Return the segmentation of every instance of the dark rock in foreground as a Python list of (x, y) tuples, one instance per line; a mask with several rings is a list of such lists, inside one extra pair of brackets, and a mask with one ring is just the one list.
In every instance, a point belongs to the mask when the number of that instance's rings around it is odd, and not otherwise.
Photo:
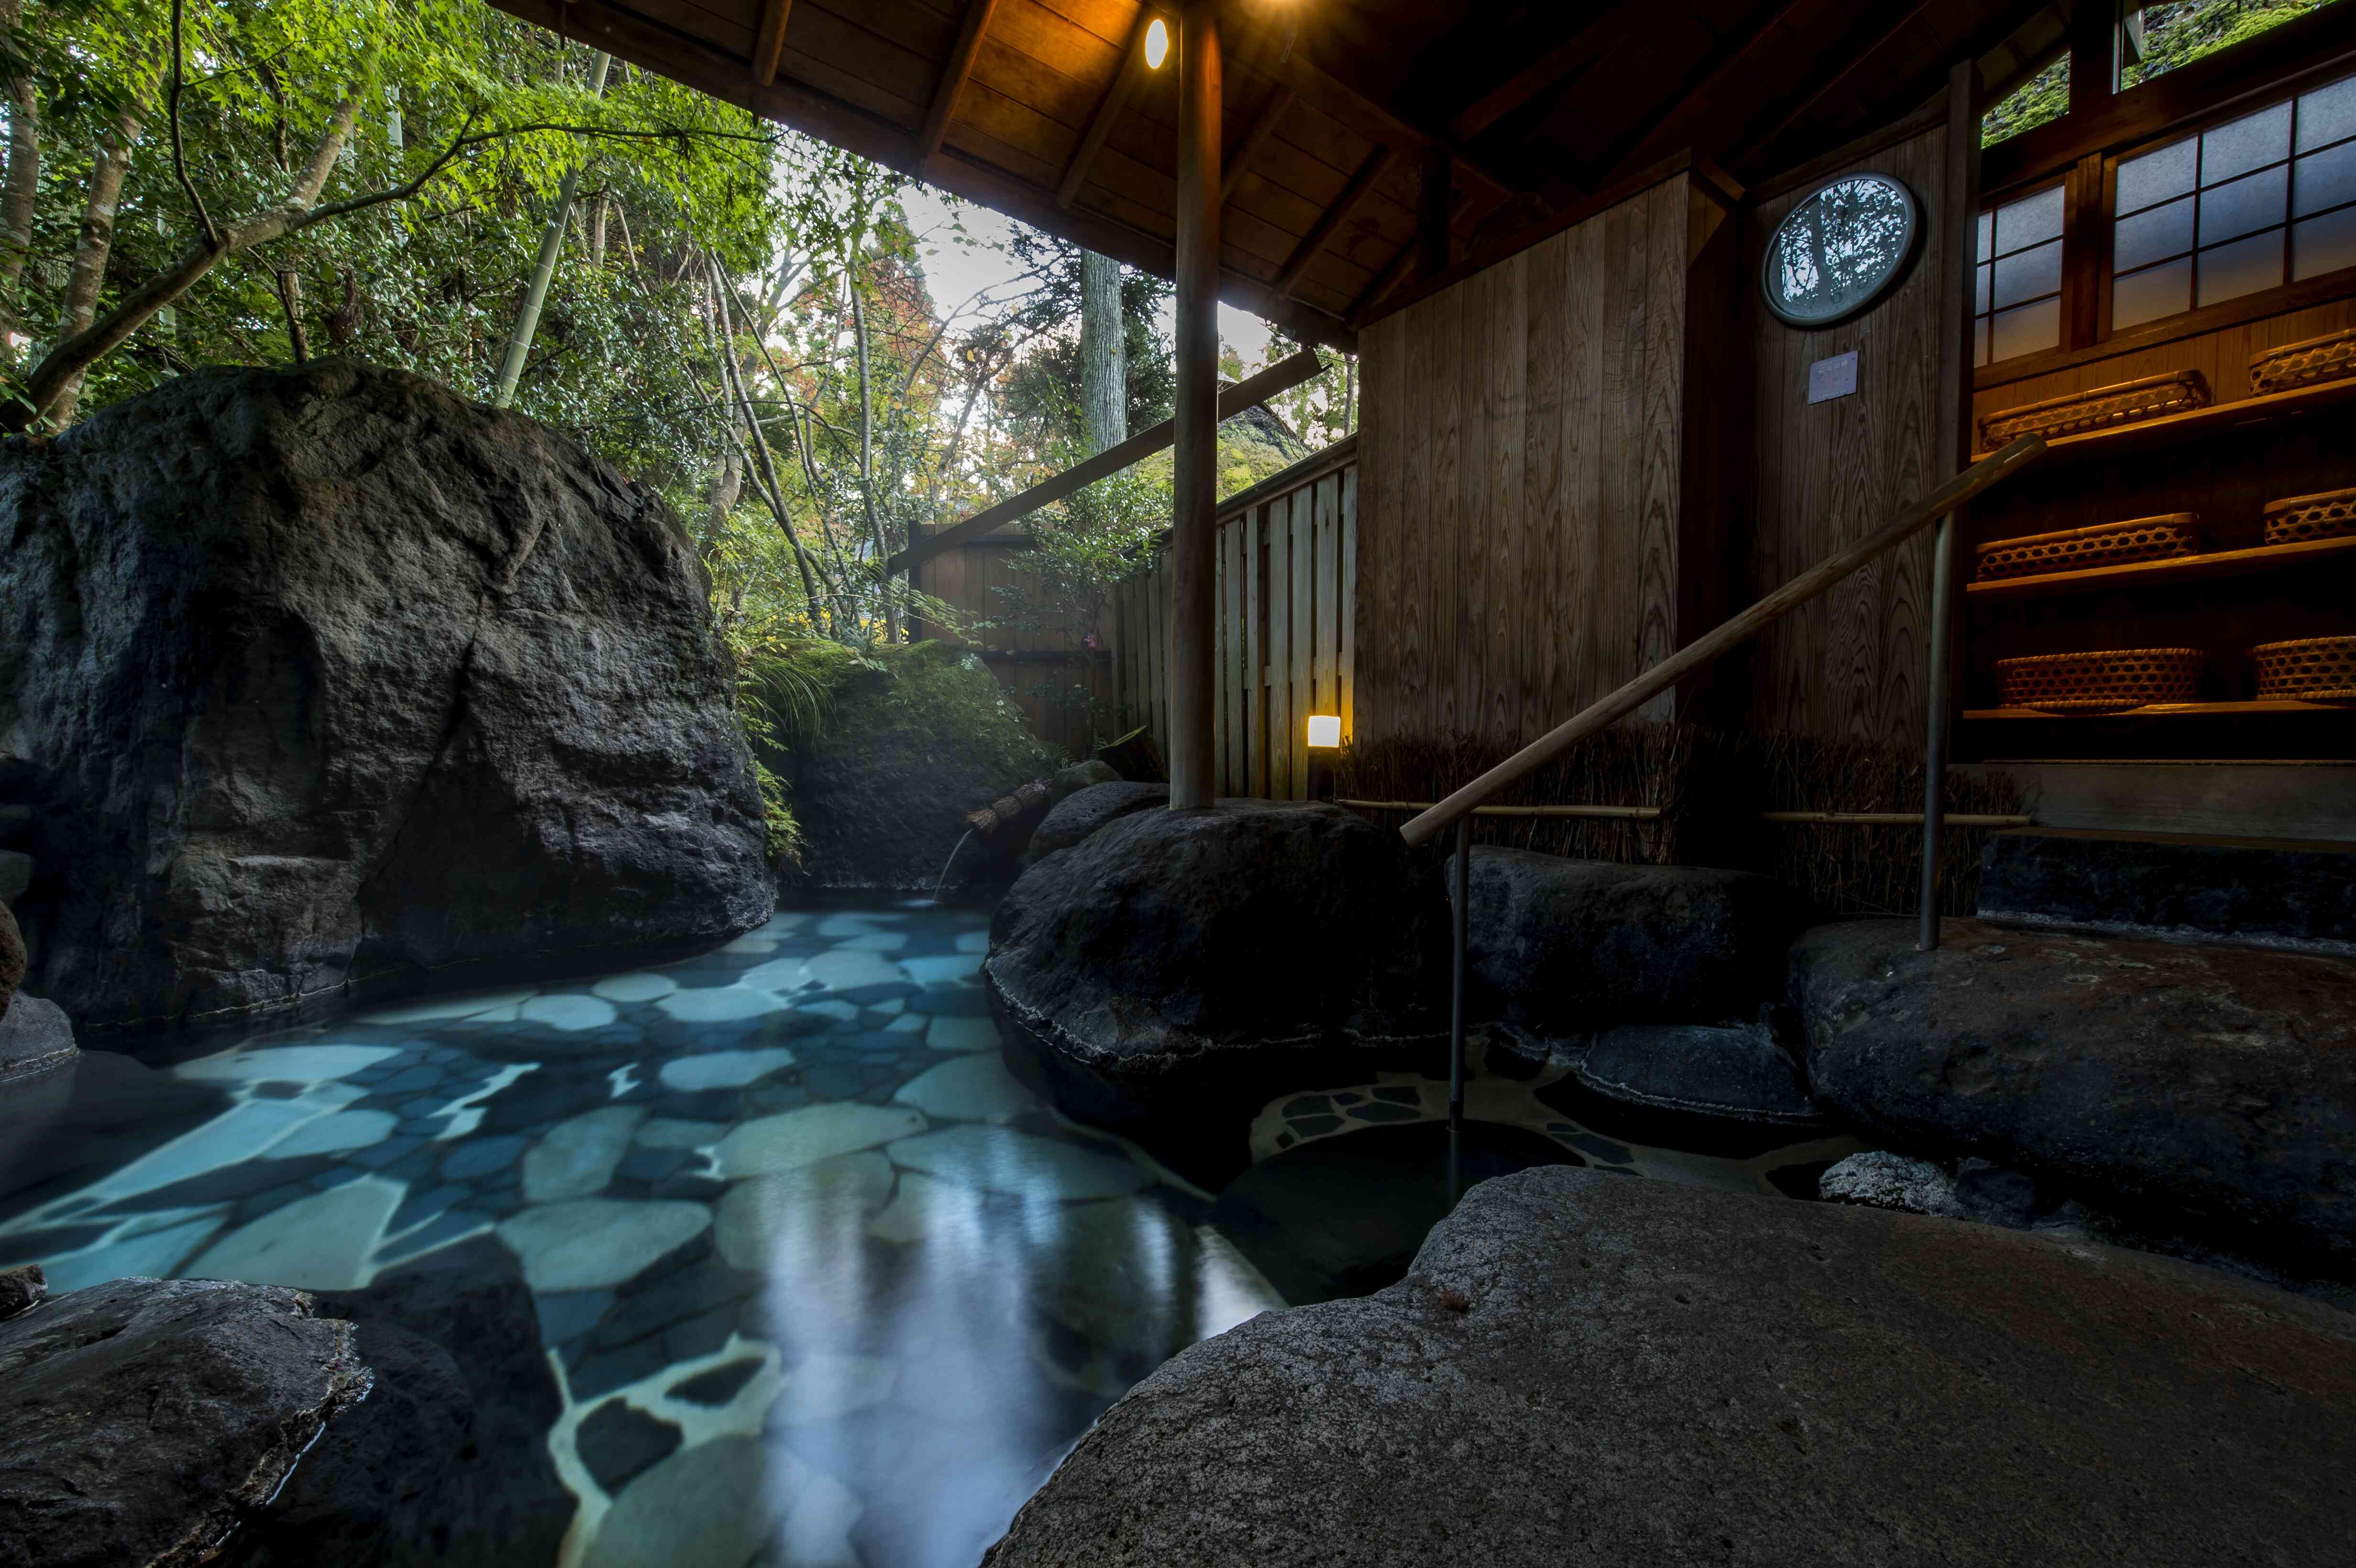
[(319, 1310), (356, 1324), (359, 1351), (376, 1377), (369, 1400), (337, 1421), (242, 1537), (231, 1559), (241, 1568), (282, 1568), (332, 1563), (341, 1568), (403, 1568), (428, 1563), (457, 1568), (509, 1568), (553, 1563), (576, 1506), (548, 1454), (547, 1431), (562, 1413), (562, 1400), (543, 1352), (531, 1297), (512, 1258), (497, 1243), (485, 1239), (438, 1253), (362, 1290), (316, 1293)]
[(1169, 786), (1162, 784), (1115, 782), (1099, 784), (1075, 792), (1054, 806), (1032, 835), (1026, 857), (1026, 865), (1082, 841), (1111, 821), (1136, 812), (1167, 805)]
[(1014, 1071), (1076, 1119), (1135, 1134), (1196, 1170), (1231, 1174), (1248, 1161), (1248, 1124), (1270, 1094), (1326, 1082), (1361, 1083), (1372, 1068), (1422, 1057), (1444, 1040), (1447, 967), (1446, 907), (1435, 872), (1414, 862), (1397, 836), (1337, 807), (1232, 801), (1203, 812), (1138, 811), (1029, 869), (997, 909), (984, 973)]
[(355, 1352), (351, 1325), (317, 1317), (309, 1296), (280, 1287), (220, 1282), (127, 1278), (57, 1297), (0, 1326), (0, 1564), (9, 1568), (90, 1568), (204, 1562), (221, 1540), (271, 1498), (320, 1431), (369, 1392), (370, 1377)]
[(2172, 1229), (2228, 1238), (2233, 1246), (2310, 1275), (2356, 1277), (2356, 1185), (2348, 1180), (2348, 1151), (2356, 1146), (2356, 962), (2302, 955), (2002, 929), (1950, 920), (1937, 952), (1915, 953), (1912, 922), (1864, 921), (1814, 928), (1793, 949), (1794, 996), (1806, 1020), (1808, 1075), (1817, 1099), (1903, 1153), (1949, 1158), (1974, 1155), (2060, 1187), (2108, 1211)]
[(1476, 1017), (1503, 1019), (1540, 1035), (1578, 1036), (1614, 1022), (1717, 1023), (1751, 1019), (1780, 990), (1784, 955), (1795, 927), (1792, 897), (1774, 880), (1744, 871), (1573, 859), (1526, 850), (1474, 846), (1470, 879), (1468, 1007)]
[(70, 1023), (64, 1012), (50, 1001), (19, 993), (5, 1015), (0, 1015), (0, 1084), (71, 1064), (79, 1055)]
[(1981, 918), (2001, 923), (2175, 940), (2211, 941), (2356, 955), (2356, 844), (2258, 840), (2164, 834), (2026, 828), (1989, 835), (1984, 848), (1976, 906)]
[(22, 984), (27, 966), (27, 956), (19, 928), (8, 906), (0, 902), (0, 1019), (5, 1019), (14, 997)]
[(2356, 1318), (2173, 1260), (1878, 1211), (1767, 1200), (1552, 1167), (1483, 1184), (1431, 1235), (1407, 1280), (1373, 1296), (1269, 1314), (1183, 1352), (1116, 1403), (1017, 1517), (989, 1568), (1235, 1568), (1346, 1561), (1355, 1568), (1769, 1565), (1985, 1564), (2161, 1568), (2342, 1561), (2356, 1516), (2345, 1475), (2356, 1457)]
[(422, 378), (327, 359), (288, 370), (200, 370), (100, 412), (56, 440), (0, 447), (0, 732), (25, 750), (45, 846), (71, 848), (71, 875), (50, 874), (17, 913), (37, 937), (32, 985), (91, 1029), (232, 1017), (363, 982), (392, 987), (458, 965), (525, 963), (712, 941), (763, 922), (773, 908), (760, 799), (734, 706), (734, 672), (710, 628), (706, 578), (663, 500), (531, 419), (468, 403)]

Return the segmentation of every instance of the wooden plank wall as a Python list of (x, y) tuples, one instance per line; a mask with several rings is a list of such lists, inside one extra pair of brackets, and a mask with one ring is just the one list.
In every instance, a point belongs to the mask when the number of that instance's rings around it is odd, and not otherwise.
[[(1219, 795), (1301, 799), (1309, 797), (1307, 719), (1312, 714), (1339, 714), (1345, 739), (1354, 732), (1359, 469), (1354, 463), (1222, 520), (1218, 535), (1217, 633), (1215, 779)], [(1167, 581), (1166, 552), (1117, 590), (1116, 667), (1122, 712), (1131, 722), (1148, 724), (1167, 753)]]
[[(1743, 240), (1745, 313), (1752, 367), (1751, 396), (1755, 505), (1741, 562), (1740, 603), (1756, 599), (1889, 520), (1903, 501), (1934, 488), (1942, 270), (1930, 258), (1947, 223), (1943, 203), (1945, 131), (1942, 125), (1854, 164), (1902, 180), (1922, 206), (1925, 242), (1901, 286), (1864, 315), (1808, 332), (1782, 324), (1762, 307), (1755, 283), (1769, 235), (1811, 186), (1759, 203), (1745, 215)], [(1740, 699), (1735, 720), (1743, 727), (1919, 745), (1922, 744), (1933, 535), (1928, 531), (1768, 630), (1730, 671)], [(1859, 354), (1857, 394), (1810, 405), (1804, 395), (1811, 363), (1853, 350)]]
[[(1103, 738), (1091, 724), (1090, 705), (1108, 711), (1117, 699), (1117, 687), (1108, 650), (1112, 617), (1108, 611), (1092, 623), (1083, 617), (1048, 610), (1039, 603), (1038, 580), (1021, 565), (1028, 536), (1008, 531), (946, 549), (921, 566), (920, 588), (977, 619), (1006, 623), (980, 628), (973, 641), (927, 627), (926, 635), (975, 652), (1005, 688), (1041, 740), (1075, 756), (1087, 756)], [(1084, 640), (1093, 631), (1099, 645), (1092, 650)]]
[[(1500, 741), (1539, 734), (1672, 652), (1680, 640), (1680, 578), (1687, 452), (1688, 303), (1693, 264), (1717, 210), (1682, 174), (1368, 327), (1360, 336), (1365, 388), (1362, 537), (1355, 542), (1355, 704), (1361, 736), (1462, 731)], [(1644, 716), (1670, 717), (1677, 698), (1665, 693)]]

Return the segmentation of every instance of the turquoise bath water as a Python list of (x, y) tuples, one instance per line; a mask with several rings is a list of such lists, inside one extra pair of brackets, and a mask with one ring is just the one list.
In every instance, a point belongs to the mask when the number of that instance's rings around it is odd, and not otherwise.
[[(562, 1564), (969, 1568), (1087, 1425), (1126, 1389), (1182, 1348), (1284, 1301), (1213, 1221), (1214, 1202), (1131, 1145), (1064, 1122), (1007, 1074), (978, 979), (987, 914), (918, 901), (803, 910), (696, 959), (580, 982), (444, 997), (250, 1038), (163, 1070), (94, 1052), (73, 1073), (10, 1101), (0, 1126), (0, 1264), (39, 1260), (59, 1292), (127, 1275), (234, 1278), (320, 1289), (353, 1289), (453, 1248), (521, 1274), (563, 1403), (545, 1442), (576, 1510)], [(1477, 1081), (1475, 1114), (1522, 1125), (1595, 1164), (1766, 1192), (1772, 1169), (1824, 1151), (1803, 1147), (1732, 1159), (1646, 1148), (1566, 1121), (1517, 1082)], [(1254, 1130), (1263, 1155), (1440, 1114), (1441, 1085), (1399, 1075), (1269, 1102)]]

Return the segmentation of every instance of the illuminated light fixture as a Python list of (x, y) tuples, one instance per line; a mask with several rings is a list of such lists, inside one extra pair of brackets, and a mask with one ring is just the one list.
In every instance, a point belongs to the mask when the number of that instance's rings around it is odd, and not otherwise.
[(1156, 16), (1149, 24), (1145, 42), (1145, 59), (1149, 69), (1159, 69), (1168, 57), (1171, 43), (1169, 28), (1164, 19)]
[(1333, 749), (1341, 746), (1341, 720), (1338, 716), (1323, 715), (1312, 715), (1307, 720), (1307, 746), (1316, 749)]

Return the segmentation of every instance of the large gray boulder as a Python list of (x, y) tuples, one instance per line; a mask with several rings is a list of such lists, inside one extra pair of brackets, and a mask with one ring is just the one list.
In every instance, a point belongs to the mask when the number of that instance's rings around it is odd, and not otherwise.
[(468, 403), (422, 378), (330, 360), (284, 370), (201, 370), (102, 411), (53, 442), (0, 444), (0, 749), (27, 758), (15, 789), (39, 803), (43, 842), (73, 846), (74, 865), (17, 911), (37, 936), (32, 984), (89, 1029), (231, 1018), (360, 983), (383, 988), (482, 963), (603, 962), (589, 955), (709, 942), (765, 921), (774, 905), (759, 796), (734, 705), (734, 672), (709, 624), (706, 578), (664, 501), (531, 419)]
[(6, 904), (0, 904), (0, 1019), (5, 1019), (14, 997), (22, 984), (27, 966), (27, 955), (19, 927)]
[(1097, 784), (1074, 792), (1054, 805), (1031, 836), (1025, 859), (1026, 866), (1083, 840), (1110, 822), (1135, 812), (1167, 806), (1168, 784), (1121, 781)]
[(1802, 1125), (1824, 1121), (1824, 1115), (1811, 1099), (1797, 1065), (1764, 1028), (1699, 1025), (1626, 1024), (1599, 1031), (1589, 1045), (1570, 1055), (1569, 1074), (1584, 1088), (1614, 1100), (1655, 1110), (1769, 1125)]
[(1209, 811), (1135, 811), (1030, 867), (995, 912), (984, 976), (1015, 1072), (1079, 1120), (1135, 1134), (1194, 1170), (1232, 1172), (1248, 1161), (1248, 1124), (1267, 1099), (1288, 1089), (1365, 1081), (1370, 1068), (1425, 1057), (1446, 1038), (1447, 910), (1434, 869), (1413, 860), (1398, 836), (1332, 805), (1226, 801)]
[(2349, 1149), (2356, 1147), (2356, 961), (2285, 953), (2001, 929), (1970, 921), (1947, 921), (1938, 950), (1916, 953), (1912, 922), (1862, 920), (1811, 929), (1793, 948), (1793, 994), (1805, 1019), (1808, 1075), (1816, 1098), (1898, 1152), (1946, 1159), (1973, 1155), (2056, 1186), (2103, 1210), (2171, 1231), (2211, 1235), (2308, 1276), (2356, 1277), (2356, 1186), (2348, 1179)]
[(270, 1499), (313, 1442), (371, 1387), (349, 1324), (319, 1317), (309, 1296), (280, 1287), (221, 1282), (125, 1278), (58, 1297), (0, 1325), (0, 1568), (128, 1568), (206, 1562), (218, 1543)]
[(1796, 927), (1792, 896), (1772, 880), (1744, 871), (1574, 859), (1526, 850), (1476, 845), (1472, 851), (1468, 940), (1468, 1006), (1477, 1017), (1505, 1021), (1540, 1036), (1576, 1037), (1612, 1023), (1716, 1023), (1748, 1021), (1781, 989), (1784, 955)]
[(1345, 1561), (1355, 1567), (1797, 1564), (1870, 1568), (1893, 1563), (2158, 1568), (2342, 1562), (2356, 1522), (2356, 1317), (2177, 1261), (1953, 1221), (1728, 1193), (1552, 1166), (1481, 1184), (1427, 1241), (1407, 1279), (1372, 1296), (1268, 1314), (1183, 1352), (1117, 1403), (1018, 1515), (987, 1568), (1236, 1568)]

